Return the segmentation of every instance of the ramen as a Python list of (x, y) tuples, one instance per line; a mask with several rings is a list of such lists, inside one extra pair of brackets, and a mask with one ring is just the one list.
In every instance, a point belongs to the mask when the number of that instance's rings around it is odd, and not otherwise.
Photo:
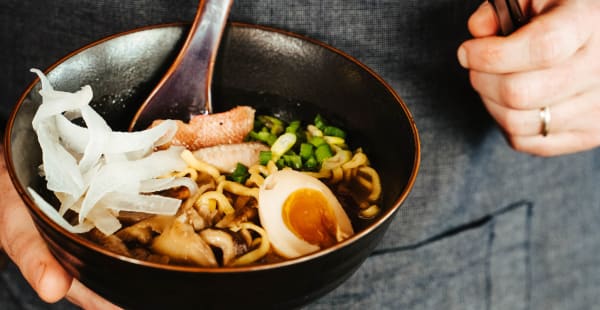
[[(41, 79), (43, 101), (32, 121), (43, 154), (42, 173), (47, 182), (47, 187), (58, 199), (61, 205), (55, 208), (29, 187), (30, 193), (42, 211), (68, 231), (79, 234), (118, 254), (153, 262), (211, 267), (248, 265), (291, 259), (318, 251), (350, 238), (355, 233), (354, 224), (357, 220), (374, 218), (379, 212), (381, 188), (378, 174), (361, 148), (349, 149), (346, 131), (331, 124), (320, 115), (305, 123), (300, 120), (285, 121), (272, 115), (257, 115), (252, 107), (240, 106), (226, 112), (194, 117), (188, 124), (173, 120), (158, 121), (146, 130), (128, 133), (112, 131), (105, 121), (89, 105), (92, 98), (92, 87), (86, 86), (74, 93), (55, 91), (41, 71), (34, 70)], [(86, 126), (78, 125), (79, 118)]]

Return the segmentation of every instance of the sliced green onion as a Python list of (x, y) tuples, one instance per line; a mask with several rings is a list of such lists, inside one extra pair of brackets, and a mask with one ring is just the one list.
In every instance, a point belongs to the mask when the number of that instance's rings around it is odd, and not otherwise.
[(328, 167), (338, 166), (348, 160), (348, 153), (345, 139), (347, 135), (345, 131), (338, 127), (329, 125), (323, 116), (319, 114), (314, 117), (314, 123), (303, 127), (301, 121), (295, 120), (287, 124), (275, 116), (261, 115), (256, 117), (254, 130), (249, 134), (248, 139), (260, 141), (270, 146), (270, 151), (261, 151), (259, 155), (259, 163), (266, 166), (272, 159), (279, 168), (289, 167), (296, 170), (315, 171)]
[(320, 137), (313, 137), (308, 140), (309, 143), (316, 147), (318, 147), (323, 144), (327, 144), (327, 143), (324, 138)]
[(278, 159), (284, 154), (292, 148), (296, 142), (297, 138), (295, 134), (291, 133), (285, 133), (280, 136), (276, 140), (271, 147), (272, 154), (274, 158), (274, 159)]
[(281, 169), (285, 167), (286, 167), (285, 159), (282, 157), (278, 159), (277, 159), (275, 163), (278, 168)]
[(307, 143), (303, 143), (300, 145), (300, 149), (299, 154), (302, 159), (306, 161), (307, 160), (312, 156), (313, 156), (314, 150), (314, 146), (311, 144)]
[(249, 134), (250, 138), (251, 138), (258, 141), (263, 142), (269, 145), (270, 147), (276, 141), (277, 137), (277, 136), (267, 131), (263, 131), (257, 132), (252, 130)]
[(284, 130), (284, 122), (279, 119), (273, 116), (265, 115), (261, 115), (257, 117), (261, 123), (263, 123), (265, 127), (269, 128), (271, 134), (276, 135), (277, 135), (281, 134)]
[(250, 175), (248, 171), (247, 167), (240, 163), (239, 162), (236, 166), (235, 170), (229, 175), (229, 179), (235, 182), (241, 183), (242, 184), (246, 182)]
[(315, 151), (315, 157), (318, 163), (321, 164), (324, 160), (333, 156), (332, 150), (331, 150), (330, 146), (326, 143), (318, 146)]
[(315, 157), (316, 156), (310, 156), (304, 163), (304, 169), (310, 171), (314, 171), (318, 170), (319, 165)]
[(302, 167), (302, 160), (300, 156), (298, 155), (283, 155), (282, 159), (283, 158), (286, 166), (291, 168), (295, 170), (300, 170)]
[(299, 128), (300, 128), (301, 123), (299, 120), (295, 120), (295, 121), (290, 122), (288, 126), (286, 127), (285, 132), (292, 133), (296, 134), (297, 133)]
[(272, 158), (272, 152), (270, 151), (260, 151), (259, 156), (259, 163), (262, 165), (267, 165), (268, 163)]
[(326, 122), (323, 117), (319, 114), (317, 114), (314, 120), (314, 122), (315, 126), (321, 130), (327, 126)]
[(343, 139), (346, 137), (346, 133), (344, 131), (337, 127), (331, 126), (327, 126), (322, 129), (321, 129), (324, 135), (326, 136), (330, 136), (339, 137)]

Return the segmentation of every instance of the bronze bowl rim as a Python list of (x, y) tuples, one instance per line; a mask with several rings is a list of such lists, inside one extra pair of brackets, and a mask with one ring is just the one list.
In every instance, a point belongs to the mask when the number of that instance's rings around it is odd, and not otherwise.
[[(380, 76), (364, 64), (348, 54), (321, 41), (303, 35), (273, 27), (240, 22), (229, 22), (227, 27), (243, 27), (272, 32), (300, 39), (319, 46), (343, 57), (350, 62), (356, 65), (373, 77), (392, 95), (408, 119), (414, 142), (414, 157), (412, 165), (412, 171), (404, 189), (394, 201), (393, 205), (385, 210), (376, 220), (350, 238), (331, 247), (294, 259), (273, 263), (235, 267), (203, 267), (161, 264), (136, 259), (114, 253), (78, 235), (69, 232), (57, 224), (38, 208), (25, 189), (21, 187), (13, 162), (11, 151), (11, 134), (15, 119), (25, 99), (28, 95), (39, 82), (39, 78), (35, 78), (22, 93), (13, 109), (7, 122), (4, 137), (4, 153), (6, 166), (13, 184), (19, 195), (24, 202), (30, 213), (48, 225), (62, 236), (81, 246), (115, 259), (142, 266), (169, 271), (192, 273), (244, 273), (259, 270), (276, 269), (315, 259), (349, 245), (360, 239), (388, 221), (395, 213), (407, 198), (415, 183), (420, 167), (421, 151), (419, 134), (412, 114), (402, 99), (390, 85)], [(46, 74), (70, 58), (86, 50), (103, 43), (129, 34), (157, 29), (173, 27), (188, 27), (189, 23), (180, 22), (176, 23), (165, 23), (141, 27), (113, 34), (85, 45), (69, 53), (55, 62), (44, 71)], [(36, 227), (40, 224), (34, 222)]]

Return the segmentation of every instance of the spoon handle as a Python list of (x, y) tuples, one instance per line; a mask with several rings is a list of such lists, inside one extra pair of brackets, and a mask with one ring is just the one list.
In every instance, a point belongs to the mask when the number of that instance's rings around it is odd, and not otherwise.
[(155, 119), (177, 119), (188, 122), (191, 116), (212, 113), (211, 90), (211, 85), (213, 69), (217, 52), (233, 0), (200, 0), (195, 17), (183, 46), (175, 60), (166, 73), (137, 112), (130, 125), (130, 130), (147, 128)]
[(523, 25), (527, 22), (527, 19), (523, 13), (520, 6), (518, 0), (488, 0), (494, 8), (497, 16), (500, 27), (501, 33), (506, 36), (510, 34)]

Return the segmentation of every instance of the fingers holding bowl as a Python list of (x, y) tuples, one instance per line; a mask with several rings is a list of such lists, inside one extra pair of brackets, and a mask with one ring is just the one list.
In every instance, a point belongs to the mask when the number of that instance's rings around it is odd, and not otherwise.
[(50, 252), (45, 242), (35, 227), (32, 218), (17, 193), (12, 184), (4, 163), (3, 146), (0, 144), (0, 188), (3, 192), (0, 196), (0, 251), (5, 251), (7, 256), (16, 264), (23, 276), (43, 301), (51, 303), (56, 302), (66, 297), (71, 302), (85, 309), (119, 309), (86, 287), (67, 273)]
[(0, 154), (0, 187), (3, 192), (0, 196), (0, 242), (5, 252), (18, 267), (27, 281), (43, 300), (47, 302), (55, 302), (64, 297), (71, 285), (72, 279), (54, 258), (40, 235), (34, 226), (33, 222), (26, 208), (14, 189), (4, 165), (4, 158)]

